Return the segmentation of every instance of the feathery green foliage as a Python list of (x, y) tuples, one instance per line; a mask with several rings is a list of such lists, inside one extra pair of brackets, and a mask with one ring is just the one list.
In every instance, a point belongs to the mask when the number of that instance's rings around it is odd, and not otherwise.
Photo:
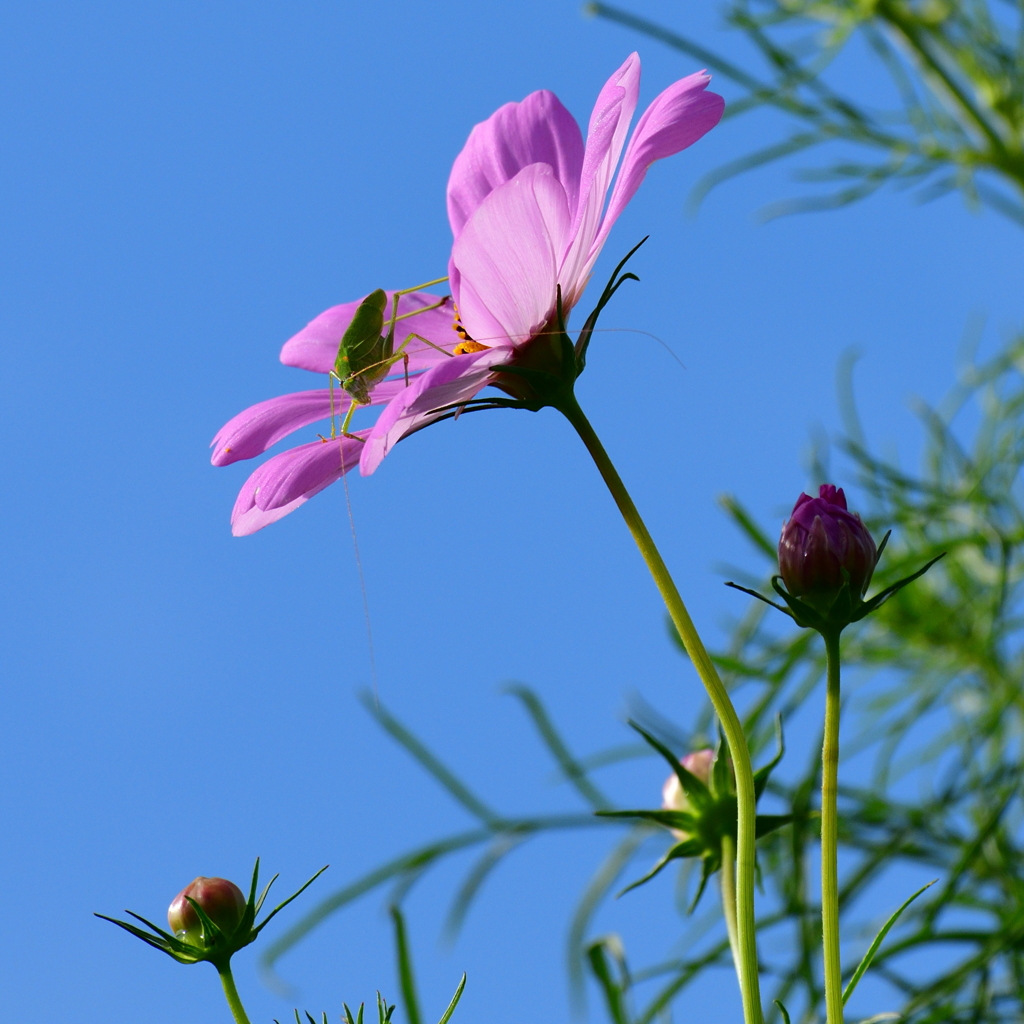
[[(1024, 1017), (1024, 770), (1020, 763), (1024, 730), (1022, 588), (1024, 584), (1024, 499), (1018, 478), (1024, 455), (1024, 338), (986, 364), (966, 366), (954, 391), (937, 409), (920, 409), (928, 437), (923, 470), (915, 475), (870, 452), (851, 409), (841, 449), (857, 472), (872, 529), (894, 529), (878, 590), (944, 549), (950, 553), (925, 578), (847, 631), (843, 656), (855, 694), (847, 713), (848, 753), (870, 758), (874, 769), (862, 783), (841, 772), (841, 909), (844, 935), (864, 937), (844, 945), (844, 975), (850, 979), (883, 919), (861, 908), (879, 905), (872, 891), (882, 872), (939, 882), (907, 908), (874, 955), (867, 976), (886, 983), (885, 1007), (914, 1022), (1009, 1022)], [(483, 884), (506, 856), (527, 840), (556, 830), (624, 828), (622, 819), (592, 813), (618, 809), (593, 779), (594, 771), (648, 753), (634, 745), (581, 758), (559, 732), (535, 694), (518, 686), (511, 691), (524, 705), (560, 772), (585, 809), (535, 816), (507, 816), (489, 806), (390, 714), (367, 703), (372, 714), (478, 821), (478, 827), (435, 840), (392, 860), (328, 899), (267, 952), (266, 967), (329, 914), (374, 888), (393, 885), (389, 901), (397, 904), (415, 881), (448, 855), (472, 848), (481, 851), (455, 896), (449, 924), (456, 930)], [(784, 1003), (795, 1021), (808, 1020), (821, 1008), (820, 921), (811, 868), (817, 852), (819, 758), (811, 743), (803, 770), (790, 758), (770, 780), (768, 792), (793, 821), (759, 843), (765, 893), (758, 922), (771, 998)], [(728, 944), (716, 907), (680, 924), (680, 953), (643, 968), (630, 968), (620, 938), (590, 936), (591, 920), (650, 842), (669, 843), (657, 827), (643, 822), (627, 827), (583, 890), (569, 930), (568, 966), (577, 991), (586, 970), (594, 974), (612, 1020), (626, 1024), (650, 1024), (704, 968), (728, 963)], [(823, 683), (824, 655), (819, 638), (803, 629), (783, 634), (755, 603), (716, 658), (730, 686), (744, 702), (747, 732), (762, 761), (773, 742), (775, 714), (791, 719)], [(678, 755), (703, 743), (714, 727), (708, 714), (692, 738), (648, 708), (635, 712), (647, 731)], [(724, 505), (762, 557), (774, 546), (735, 498)], [(952, 420), (968, 404), (979, 416), (969, 445), (960, 440)]]
[[(888, 183), (918, 188), (920, 199), (931, 199), (959, 188), (971, 203), (987, 205), (1024, 224), (1024, 7), (1010, 0), (726, 0), (725, 22), (744, 35), (761, 67), (756, 73), (686, 36), (618, 6), (597, 2), (585, 5), (588, 12), (624, 26), (688, 55), (740, 88), (739, 98), (728, 97), (727, 118), (762, 109), (778, 111), (788, 124), (781, 139), (711, 172), (696, 188), (695, 201), (724, 180), (782, 158), (828, 144), (839, 152), (834, 162), (802, 171), (804, 180), (832, 183), (832, 190), (775, 204), (765, 212), (767, 216), (839, 207), (863, 198)], [(871, 52), (880, 82), (888, 79), (890, 98), (883, 110), (833, 84), (832, 68), (850, 48), (865, 47)]]

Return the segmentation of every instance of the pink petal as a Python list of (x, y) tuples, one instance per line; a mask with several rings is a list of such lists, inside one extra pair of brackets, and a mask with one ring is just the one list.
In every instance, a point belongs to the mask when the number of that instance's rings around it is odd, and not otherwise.
[[(338, 479), (358, 463), (362, 441), (348, 438), (339, 438), (328, 442), (317, 441), (286, 451), (262, 464), (248, 479), (240, 491), (231, 515), (232, 533), (236, 536), (249, 535), (287, 515), (317, 493)], [(369, 431), (359, 431), (358, 436), (365, 437)]]
[(606, 198), (639, 97), (641, 64), (635, 51), (610, 78), (600, 92), (591, 115), (581, 178), (579, 203), (573, 220), (571, 250), (566, 253), (559, 280), (568, 299), (574, 303), (585, 286), (585, 266), (599, 229)]
[[(259, 403), (234, 416), (217, 434), (210, 445), (214, 450), (211, 461), (214, 466), (224, 466), (260, 455), (290, 433), (311, 423), (326, 419), (331, 416), (331, 397), (329, 388), (288, 394)], [(372, 394), (373, 404), (385, 404), (406, 386), (403, 379), (380, 383)], [(343, 417), (349, 407), (350, 397), (337, 385), (334, 389), (334, 412), (337, 417)]]
[(446, 407), (470, 400), (491, 380), (493, 367), (507, 361), (512, 351), (509, 346), (459, 356), (438, 365), (417, 379), (387, 406), (372, 429), (362, 452), (360, 469), (363, 476), (372, 474), (399, 440), (452, 411)]
[[(359, 300), (333, 307), (322, 313), (284, 344), (279, 358), (286, 365), (326, 374), (334, 367), (340, 341), (359, 304)], [(452, 331), (453, 311), (451, 303), (447, 302), (440, 308), (397, 322), (395, 332), (395, 350), (413, 333), (421, 335), (436, 345), (450, 351), (461, 339)], [(424, 370), (446, 356), (420, 341), (413, 339), (404, 349), (410, 356), (410, 370)], [(417, 291), (399, 299), (399, 315), (436, 304), (443, 297)], [(403, 364), (399, 361), (395, 372), (402, 372)], [(390, 313), (393, 292), (388, 292)]]
[(570, 209), (575, 210), (583, 155), (582, 138), (578, 124), (553, 93), (544, 90), (530, 94), (521, 103), (507, 103), (485, 121), (475, 126), (453, 166), (448, 185), (448, 211), (453, 234), (457, 238), (476, 209), (494, 189), (516, 176), (524, 167), (537, 163), (548, 164), (567, 195)]
[(525, 342), (548, 321), (554, 309), (558, 266), (565, 245), (570, 218), (564, 191), (547, 164), (535, 164), (523, 169), (511, 180), (497, 187), (479, 206), (453, 245), (452, 261), (457, 271), (455, 296), (462, 322), (473, 339), (507, 339), (513, 343)]
[(724, 101), (721, 96), (705, 91), (711, 77), (704, 72), (698, 72), (667, 87), (649, 106), (640, 119), (626, 151), (610, 202), (589, 262), (591, 267), (612, 225), (635, 193), (653, 162), (681, 151), (691, 145), (719, 123), (724, 109)]

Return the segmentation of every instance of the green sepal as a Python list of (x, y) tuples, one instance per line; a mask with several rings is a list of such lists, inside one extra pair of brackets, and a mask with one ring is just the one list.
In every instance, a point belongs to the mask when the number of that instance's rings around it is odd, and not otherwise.
[(619, 897), (651, 880), (658, 874), (673, 860), (697, 856), (701, 855), (704, 851), (704, 845), (700, 839), (692, 838), (678, 843), (673, 846), (665, 853), (648, 873), (620, 891), (616, 896)]
[(862, 609), (853, 621), (857, 621), (874, 611), (900, 590), (920, 577), (942, 558), (947, 552), (942, 552), (923, 566), (918, 571), (890, 586), (864, 604)]
[(692, 802), (696, 810), (701, 810), (707, 807), (712, 801), (711, 792), (703, 782), (687, 770), (670, 750), (633, 720), (629, 720), (628, 724), (644, 738), (671, 766), (687, 796)]
[(697, 827), (697, 819), (691, 812), (671, 810), (642, 810), (623, 810), (619, 811), (599, 810), (594, 812), (596, 816), (611, 818), (636, 818), (652, 821), (672, 829), (689, 832), (693, 832)]
[(759, 839), (784, 826), (792, 822), (794, 817), (791, 813), (784, 815), (757, 815), (755, 821), (755, 838)]
[(190, 945), (184, 942), (174, 935), (165, 931), (141, 916), (131, 911), (125, 911), (131, 916), (140, 921), (152, 930), (165, 941), (186, 948)]
[[(312, 876), (297, 890), (289, 897), (276, 906), (264, 919), (259, 925), (254, 927), (254, 938), (267, 925), (272, 918), (310, 886), (314, 881), (328, 869), (329, 865), (325, 865)], [(266, 897), (266, 890), (261, 899)], [(266, 889), (269, 890), (269, 884)], [(275, 875), (275, 879), (279, 876)]]
[(709, 854), (702, 859), (701, 876), (696, 892), (687, 909), (687, 916), (691, 916), (695, 910), (706, 888), (708, 882), (713, 873), (719, 869), (721, 865), (721, 860), (720, 855)]
[(791, 617), (794, 617), (790, 610), (756, 591), (731, 581), (727, 581), (724, 585), (742, 592), (757, 599), (762, 602)]
[(511, 365), (499, 364), (492, 368), (496, 372), (515, 374), (523, 377), (532, 382), (545, 381), (553, 381), (560, 384), (562, 379), (546, 370)]
[(208, 948), (214, 947), (222, 942), (226, 941), (226, 937), (221, 929), (205, 912), (202, 908), (193, 898), (186, 896), (186, 899), (198, 916), (203, 930), (203, 944)]
[(874, 566), (876, 568), (889, 541), (893, 530), (889, 529), (885, 534), (876, 551)]
[[(631, 272), (619, 276), (621, 270), (629, 260), (650, 237), (646, 236), (630, 250), (614, 269), (595, 307), (586, 320), (575, 345), (575, 373), (577, 377), (584, 371), (586, 364), (586, 356), (598, 318), (607, 304), (621, 285), (628, 280), (640, 281), (639, 277)], [(559, 315), (561, 323), (561, 310), (559, 302)]]
[[(115, 919), (106, 915), (96, 913), (95, 916), (113, 923), (153, 947), (167, 954), (180, 963), (194, 963), (199, 961), (185, 954), (175, 951), (167, 940), (148, 933), (130, 923)], [(179, 942), (177, 944), (185, 948), (186, 944)]]
[[(876, 610), (898, 591), (918, 579), (947, 553), (943, 552), (925, 564), (921, 569), (886, 588), (878, 594), (866, 601), (853, 593), (848, 572), (841, 568), (843, 582), (827, 611), (823, 612), (801, 599), (788, 593), (782, 585), (781, 577), (777, 575), (771, 578), (771, 586), (785, 603), (785, 607), (753, 590), (730, 581), (726, 585), (752, 596), (791, 617), (800, 627), (813, 629), (824, 635), (838, 635), (847, 625), (861, 620)], [(876, 555), (875, 566), (887, 544), (890, 534), (887, 532)]]
[(716, 798), (726, 795), (734, 794), (733, 778), (729, 766), (727, 754), (728, 748), (720, 723), (718, 729), (718, 742), (715, 752), (715, 759), (712, 765), (711, 782), (711, 792)]
[[(777, 575), (771, 578), (771, 585), (778, 595), (782, 597), (788, 607), (788, 613), (802, 628), (812, 628), (821, 633), (829, 627), (828, 620), (805, 602), (787, 592), (781, 585), (782, 577)], [(848, 586), (845, 582), (844, 589)]]

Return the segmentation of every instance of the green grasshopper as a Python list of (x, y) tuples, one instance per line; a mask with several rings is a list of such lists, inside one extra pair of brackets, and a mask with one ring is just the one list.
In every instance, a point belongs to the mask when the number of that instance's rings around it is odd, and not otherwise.
[(394, 293), (392, 311), (384, 334), (385, 316), (388, 300), (384, 290), (378, 288), (361, 302), (341, 339), (334, 367), (329, 376), (331, 389), (332, 437), (337, 436), (334, 426), (334, 385), (335, 379), (352, 400), (340, 430), (344, 437), (356, 437), (347, 431), (356, 406), (370, 404), (370, 390), (388, 375), (391, 367), (402, 359), (408, 384), (409, 355), (405, 350), (411, 340), (416, 339), (447, 355), (453, 355), (419, 335), (411, 333), (395, 351), (394, 342), (396, 324), (400, 321), (440, 307), (449, 301), (448, 295), (437, 303), (401, 315), (397, 313), (400, 297), (443, 282), (448, 278), (442, 278)]

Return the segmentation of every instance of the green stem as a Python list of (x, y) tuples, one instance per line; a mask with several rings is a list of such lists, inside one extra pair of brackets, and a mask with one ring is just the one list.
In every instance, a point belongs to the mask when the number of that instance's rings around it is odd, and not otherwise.
[(236, 1024), (251, 1024), (241, 1001), (234, 981), (229, 961), (222, 966), (218, 966), (218, 970), (227, 1001), (233, 1015)]
[(742, 724), (712, 661), (703, 644), (674, 582), (642, 519), (611, 460), (575, 398), (571, 394), (558, 407), (576, 430), (591, 455), (632, 535), (661, 595), (678, 634), (707, 692), (724, 731), (733, 763), (736, 780), (738, 810), (736, 908), (738, 962), (745, 1024), (762, 1024), (754, 911), (756, 807), (752, 766)]
[(840, 955), (837, 854), (837, 793), (840, 703), (840, 656), (839, 633), (824, 635), (827, 658), (827, 686), (822, 768), (821, 826), (821, 871), (824, 972), (827, 1024), (843, 1024), (842, 984)]
[(722, 902), (731, 952), (739, 983), (742, 989), (743, 980), (740, 967), (740, 957), (736, 915), (735, 860), (735, 842), (732, 836), (723, 836), (721, 843), (721, 852), (722, 860), (720, 872), (720, 883)]

